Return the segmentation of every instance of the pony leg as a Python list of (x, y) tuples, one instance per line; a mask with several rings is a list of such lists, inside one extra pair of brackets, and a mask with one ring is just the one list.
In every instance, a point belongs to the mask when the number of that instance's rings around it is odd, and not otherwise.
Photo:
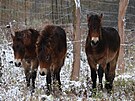
[(106, 82), (105, 87), (109, 93), (111, 90), (112, 90), (114, 77), (115, 77), (115, 71), (116, 65), (112, 65), (112, 63), (108, 63), (107, 66), (105, 73)]
[(30, 85), (30, 75), (31, 77), (30, 70), (30, 64), (27, 63), (25, 59), (22, 60), (22, 65), (24, 69), (25, 77), (26, 77), (27, 87), (31, 86)]
[(25, 70), (24, 70), (26, 78), (27, 86), (28, 88), (30, 85), (30, 69), (26, 69), (25, 67)]
[(51, 89), (51, 74), (50, 70), (47, 74), (46, 79), (47, 85), (47, 89), (50, 93)]
[(32, 70), (31, 75), (32, 83), (32, 87), (35, 88), (35, 81), (37, 74), (38, 64), (38, 60), (37, 59), (33, 59), (31, 62), (31, 68)]
[(106, 81), (105, 88), (110, 92), (112, 89), (113, 85), (113, 81), (115, 77), (115, 71), (118, 58), (119, 54), (119, 51), (118, 51), (115, 57), (112, 61), (107, 64), (107, 67), (105, 72), (105, 76), (107, 83)]
[(103, 88), (102, 82), (103, 74), (104, 72), (102, 67), (101, 66), (100, 64), (99, 66), (98, 72), (99, 82), (99, 89), (102, 90)]
[(93, 89), (97, 87), (96, 86), (97, 74), (95, 69), (91, 68), (91, 78), (93, 83), (92, 86)]
[(35, 81), (37, 73), (37, 71), (35, 70), (33, 71), (32, 72), (32, 84), (33, 90), (35, 87)]
[(61, 87), (60, 74), (61, 68), (64, 64), (65, 57), (61, 60), (62, 61), (58, 63), (58, 67), (56, 71), (55, 72), (55, 78), (58, 83), (59, 90), (62, 90)]
[(58, 85), (60, 91), (61, 90), (61, 86), (60, 75), (60, 69), (56, 74), (56, 80), (58, 81)]

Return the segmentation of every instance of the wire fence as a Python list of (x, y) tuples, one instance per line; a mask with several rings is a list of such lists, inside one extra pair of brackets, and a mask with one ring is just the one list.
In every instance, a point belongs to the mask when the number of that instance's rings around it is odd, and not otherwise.
[(1, 21), (1, 25), (6, 24), (11, 21), (14, 20), (16, 20), (18, 22), (23, 22), (28, 26), (36, 26), (36, 28), (39, 24), (47, 22), (47, 21), (56, 24), (60, 24), (71, 23), (72, 17), (72, 4), (71, 2), (67, 0), (68, 1), (60, 0), (2, 0), (0, 3), (0, 11), (1, 15), (0, 17)]
[[(65, 25), (73, 22), (73, 0), (0, 0), (0, 25), (4, 25), (14, 20), (20, 23), (23, 23), (28, 26), (37, 27), (45, 23), (50, 23), (62, 25)], [(82, 25), (86, 25), (86, 15), (89, 14), (98, 14), (102, 13), (104, 14), (103, 25), (117, 28), (118, 17), (119, 1), (120, 0), (80, 0), (81, 2), (81, 21)], [(135, 27), (135, 18), (134, 20), (135, 15), (134, 11), (135, 9), (135, 5), (134, 0), (130, 0), (126, 15), (126, 29), (134, 29)]]

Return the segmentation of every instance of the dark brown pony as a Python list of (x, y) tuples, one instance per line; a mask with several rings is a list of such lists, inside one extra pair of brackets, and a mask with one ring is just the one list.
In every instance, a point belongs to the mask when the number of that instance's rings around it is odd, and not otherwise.
[[(92, 16), (87, 15), (88, 25), (88, 35), (87, 37), (85, 51), (86, 51), (87, 59), (91, 69), (91, 76), (93, 84), (92, 87), (95, 88), (96, 88), (96, 84), (97, 76), (98, 73), (99, 81), (99, 86), (101, 90), (102, 88), (102, 79), (104, 71), (105, 73), (105, 77), (106, 81), (105, 88), (109, 91), (111, 90), (113, 86), (113, 82), (115, 75), (115, 71), (118, 57), (120, 48), (120, 38), (118, 32), (114, 28), (108, 27), (102, 27), (101, 25), (102, 17), (102, 13), (100, 16), (96, 15), (90, 15)], [(97, 69), (97, 64), (99, 64), (99, 66)], [(96, 72), (97, 70), (97, 74)]]
[(59, 89), (61, 84), (60, 78), (60, 74), (61, 68), (64, 64), (67, 48), (66, 38), (66, 34), (64, 30), (61, 27), (52, 25), (47, 25), (41, 32), (37, 42), (37, 46), (36, 49), (37, 55), (39, 62), (40, 67), (40, 71), (39, 71), (42, 76), (46, 75), (47, 88), (50, 93), (51, 89), (51, 85), (53, 79), (54, 80), (58, 81), (58, 83)]
[(33, 29), (25, 29), (27, 30), (17, 31), (14, 33), (16, 35), (11, 34), (13, 42), (13, 47), (15, 62), (15, 66), (19, 67), (20, 66), (22, 65), (24, 67), (25, 77), (26, 75), (27, 86), (30, 86), (30, 82), (32, 78), (32, 87), (35, 88), (35, 82), (38, 66), (38, 62), (36, 54), (36, 48), (35, 44), (39, 35), (39, 32)]

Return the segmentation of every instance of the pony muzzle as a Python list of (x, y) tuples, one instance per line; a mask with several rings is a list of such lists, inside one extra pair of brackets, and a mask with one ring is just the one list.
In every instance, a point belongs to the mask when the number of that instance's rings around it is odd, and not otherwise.
[(42, 76), (46, 75), (47, 73), (47, 69), (45, 68), (40, 68), (39, 70), (39, 74)]
[(92, 37), (91, 40), (91, 45), (93, 46), (97, 45), (98, 41), (99, 43), (99, 38), (97, 37)]
[(21, 65), (21, 59), (15, 59), (15, 63), (14, 61), (16, 67), (20, 67)]

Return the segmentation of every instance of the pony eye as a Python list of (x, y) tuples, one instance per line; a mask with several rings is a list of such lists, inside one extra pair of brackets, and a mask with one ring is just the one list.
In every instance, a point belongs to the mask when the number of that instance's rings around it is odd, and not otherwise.
[(45, 59), (47, 61), (50, 59), (50, 55), (47, 55)]

